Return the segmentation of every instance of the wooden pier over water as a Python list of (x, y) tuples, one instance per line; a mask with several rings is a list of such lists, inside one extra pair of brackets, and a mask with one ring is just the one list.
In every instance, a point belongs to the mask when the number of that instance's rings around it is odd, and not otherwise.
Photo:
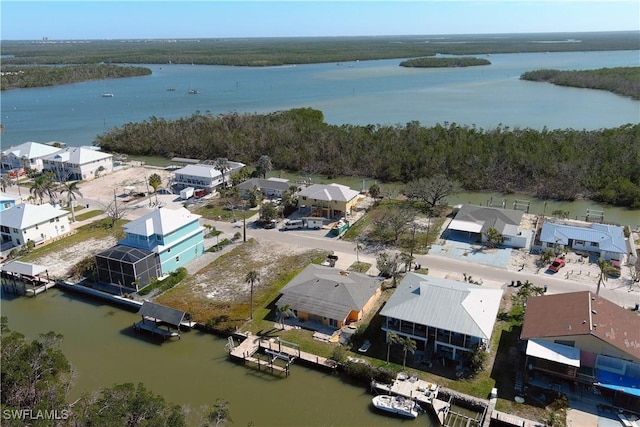
[[(337, 363), (324, 357), (301, 351), (297, 344), (285, 341), (278, 338), (265, 338), (246, 333), (245, 338), (240, 344), (236, 345), (232, 337), (229, 337), (229, 342), (227, 346), (230, 356), (236, 360), (241, 360), (245, 363), (249, 362), (257, 366), (260, 371), (263, 367), (269, 370), (273, 373), (277, 372), (284, 373), (287, 377), (290, 373), (290, 365), (297, 359), (303, 362), (314, 366), (333, 370), (337, 367)], [(260, 353), (264, 353), (264, 357), (260, 357)], [(279, 360), (282, 364), (276, 364)]]

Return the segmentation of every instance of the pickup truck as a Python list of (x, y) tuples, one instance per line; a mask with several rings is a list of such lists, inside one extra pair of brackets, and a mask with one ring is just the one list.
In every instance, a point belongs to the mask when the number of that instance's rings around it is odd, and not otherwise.
[(551, 264), (548, 269), (550, 271), (555, 273), (559, 271), (561, 268), (565, 266), (565, 262), (564, 259), (560, 258), (556, 258)]

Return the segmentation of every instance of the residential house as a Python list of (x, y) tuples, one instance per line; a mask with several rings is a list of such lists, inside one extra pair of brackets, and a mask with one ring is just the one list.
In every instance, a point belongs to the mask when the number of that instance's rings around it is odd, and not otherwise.
[(10, 148), (1, 152), (2, 164), (2, 170), (13, 169), (29, 169), (39, 171), (43, 171), (43, 158), (54, 153), (59, 152), (61, 148), (51, 145), (34, 142), (27, 142)]
[(243, 195), (254, 188), (258, 189), (268, 198), (278, 198), (282, 197), (282, 194), (290, 188), (292, 184), (287, 179), (275, 178), (262, 179), (258, 178), (251, 178), (235, 186)]
[(531, 381), (543, 376), (555, 381), (582, 384), (586, 387), (598, 386), (603, 394), (611, 396), (617, 406), (640, 409), (640, 317), (635, 313), (588, 291), (530, 297), (528, 300), (521, 335), (521, 340), (527, 340), (525, 381)]
[(48, 155), (42, 158), (44, 172), (52, 172), (56, 180), (60, 182), (86, 180), (90, 180), (95, 178), (102, 174), (113, 172), (113, 155), (99, 151), (96, 147), (67, 147), (53, 154)]
[(466, 204), (461, 206), (448, 226), (447, 231), (449, 238), (471, 240), (486, 243), (486, 233), (490, 228), (494, 228), (503, 236), (504, 240), (501, 245), (516, 248), (526, 248), (530, 246), (533, 236), (533, 230), (529, 230), (522, 227), (523, 218), (524, 212), (517, 210), (511, 210)]
[(70, 232), (69, 217), (70, 213), (50, 204), (35, 205), (23, 203), (2, 211), (0, 218), (0, 230), (2, 237), (2, 243), (12, 242), (13, 246), (19, 247), (26, 244), (29, 240), (34, 242), (36, 245), (44, 243), (52, 239), (63, 236)]
[(482, 346), (488, 351), (494, 325), (503, 293), (501, 289), (490, 289), (478, 285), (414, 273), (408, 273), (399, 285), (380, 313), (384, 318), (382, 329), (388, 334), (392, 333), (416, 341), (418, 350), (424, 350), (427, 355), (436, 354), (445, 358), (455, 360), (463, 360)]
[(359, 199), (360, 193), (346, 186), (333, 183), (331, 184), (313, 184), (307, 187), (302, 188), (298, 193), (298, 206), (299, 210), (310, 210), (309, 216), (315, 216), (329, 218), (349, 216), (354, 209)]
[(17, 202), (17, 197), (6, 193), (0, 192), (0, 212), (1, 212), (12, 207), (16, 206)]
[(598, 257), (609, 261), (614, 260), (623, 261), (625, 255), (628, 251), (623, 228), (619, 226), (575, 221), (571, 222), (567, 221), (557, 222), (545, 221), (539, 231), (539, 236), (536, 240), (536, 247), (543, 249), (548, 248), (560, 249), (564, 247), (573, 250), (593, 253)]
[[(222, 173), (217, 169), (215, 165), (200, 163), (202, 164), (189, 164), (173, 172), (173, 186), (178, 190), (190, 187), (198, 189), (204, 189), (208, 193), (213, 193), (218, 188), (223, 186), (222, 178)], [(225, 172), (224, 177), (225, 183), (229, 184), (231, 176), (245, 166), (243, 163), (229, 161), (228, 164), (230, 169)]]
[(147, 285), (153, 277), (159, 278), (165, 276), (188, 263), (204, 253), (204, 229), (199, 222), (200, 216), (192, 213), (184, 208), (174, 209), (160, 208), (124, 225), (125, 238), (118, 242), (117, 246), (102, 252), (96, 256), (96, 262), (99, 280), (136, 289)]
[(361, 320), (371, 309), (381, 293), (380, 283), (378, 279), (361, 273), (343, 271), (330, 267), (310, 264), (284, 287), (281, 291), (282, 296), (276, 303), (277, 307), (289, 306), (297, 318), (301, 321), (311, 321), (335, 328), (340, 328), (347, 324)]

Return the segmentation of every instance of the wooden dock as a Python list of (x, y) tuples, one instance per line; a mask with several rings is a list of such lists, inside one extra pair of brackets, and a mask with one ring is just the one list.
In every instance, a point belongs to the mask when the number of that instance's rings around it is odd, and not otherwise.
[(309, 353), (300, 350), (297, 344), (284, 341), (279, 339), (267, 339), (246, 333), (244, 339), (240, 344), (236, 345), (232, 337), (229, 337), (229, 342), (227, 346), (230, 355), (233, 359), (256, 365), (260, 371), (263, 367), (273, 373), (284, 373), (287, 377), (290, 373), (290, 365), (297, 359), (309, 364), (330, 369), (335, 369), (337, 364), (329, 359)]
[(372, 380), (371, 385), (373, 389), (394, 395), (402, 396), (406, 398), (414, 400), (426, 406), (431, 406), (433, 400), (437, 398), (439, 388), (437, 384), (432, 383), (400, 374), (391, 384), (380, 383)]
[(181, 338), (179, 332), (159, 327), (154, 319), (144, 319), (140, 321), (133, 324), (133, 326), (136, 331), (150, 333), (151, 335), (159, 337), (163, 339), (167, 339), (175, 337), (179, 339)]

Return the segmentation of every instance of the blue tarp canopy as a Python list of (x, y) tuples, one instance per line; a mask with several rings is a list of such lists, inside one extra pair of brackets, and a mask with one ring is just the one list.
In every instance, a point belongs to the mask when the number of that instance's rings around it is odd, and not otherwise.
[(620, 391), (629, 394), (640, 397), (640, 379), (626, 376), (599, 369), (597, 379), (599, 386), (616, 391)]

